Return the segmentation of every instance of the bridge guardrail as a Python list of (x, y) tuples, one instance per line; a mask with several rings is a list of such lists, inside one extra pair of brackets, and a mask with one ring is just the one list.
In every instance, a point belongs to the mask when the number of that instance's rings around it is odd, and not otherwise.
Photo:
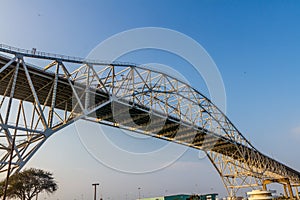
[(136, 66), (139, 65), (135, 63), (125, 62), (107, 61), (81, 58), (79, 57), (63, 55), (61, 54), (49, 53), (41, 51), (37, 51), (37, 49), (36, 48), (32, 48), (32, 50), (25, 49), (11, 46), (3, 44), (0, 44), (0, 51), (3, 51), (9, 53), (16, 53), (25, 54), (25, 55), (34, 57), (37, 56), (39, 57), (48, 59), (51, 58), (59, 60), (68, 61), (75, 61), (81, 63), (87, 63), (103, 65), (109, 65), (111, 64), (128, 66), (132, 65)]

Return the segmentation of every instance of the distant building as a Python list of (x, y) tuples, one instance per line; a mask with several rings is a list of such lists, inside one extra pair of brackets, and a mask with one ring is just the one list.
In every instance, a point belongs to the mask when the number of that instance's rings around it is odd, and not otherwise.
[(191, 195), (182, 194), (178, 194), (178, 195), (165, 196), (164, 199), (165, 200), (188, 200)]
[(139, 199), (142, 200), (217, 200), (217, 198), (218, 194), (214, 193), (214, 194), (197, 195), (192, 195), (182, 194), (172, 195), (161, 197), (157, 197), (147, 198)]

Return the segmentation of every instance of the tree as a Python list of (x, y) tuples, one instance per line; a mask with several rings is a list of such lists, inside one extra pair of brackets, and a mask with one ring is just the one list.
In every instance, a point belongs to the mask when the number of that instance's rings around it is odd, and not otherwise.
[[(7, 197), (15, 198), (23, 200), (30, 200), (32, 199), (40, 193), (43, 192), (50, 193), (48, 194), (55, 192), (58, 188), (58, 187), (53, 177), (52, 173), (39, 169), (31, 168), (20, 172), (16, 173), (12, 175), (9, 179), (9, 183), (7, 191)], [(5, 181), (0, 182), (1, 188), (1, 196), (3, 196), (3, 190), (5, 182)]]
[(199, 195), (194, 194), (192, 195), (187, 199), (190, 200), (200, 200), (200, 199)]

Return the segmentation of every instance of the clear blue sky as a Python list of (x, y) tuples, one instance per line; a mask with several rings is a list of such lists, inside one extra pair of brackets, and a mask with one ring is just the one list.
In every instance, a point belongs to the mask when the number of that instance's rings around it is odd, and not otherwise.
[[(300, 135), (300, 96), (299, 92), (300, 80), (299, 76), (300, 72), (300, 1), (294, 1), (140, 1), (44, 1), (22, 0), (10, 1), (0, 0), (0, 43), (30, 49), (34, 47), (44, 51), (84, 57), (100, 42), (113, 35), (129, 29), (143, 27), (164, 27), (184, 33), (200, 43), (208, 52), (216, 63), (222, 76), (226, 90), (227, 100), (227, 115), (239, 129), (258, 149), (300, 171), (299, 149)], [(127, 193), (128, 199), (137, 198), (139, 186), (143, 196), (163, 195), (167, 193), (218, 192), (223, 196), (226, 194), (221, 181), (217, 173), (207, 159), (199, 159), (197, 151), (189, 150), (171, 166), (153, 173), (136, 175), (122, 173), (104, 166), (91, 157), (81, 145), (74, 126), (71, 126), (51, 137), (27, 165), (52, 171), (57, 179), (60, 189), (55, 195), (44, 198), (51, 199), (92, 199), (92, 183), (96, 181), (101, 183), (101, 193), (105, 199), (125, 199)], [(130, 141), (115, 135), (117, 141), (124, 140), (123, 145), (131, 145)], [(98, 127), (86, 123), (85, 128), (91, 132)], [(110, 155), (109, 149), (103, 149), (104, 153)], [(138, 163), (136, 159), (127, 162)], [(153, 141), (156, 145), (160, 141)]]

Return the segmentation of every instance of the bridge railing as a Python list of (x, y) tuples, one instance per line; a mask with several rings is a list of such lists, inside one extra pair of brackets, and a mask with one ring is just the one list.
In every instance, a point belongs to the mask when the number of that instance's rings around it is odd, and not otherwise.
[(113, 65), (126, 66), (130, 66), (134, 65), (135, 66), (139, 66), (145, 68), (145, 66), (142, 66), (135, 63), (126, 62), (112, 61), (108, 61), (92, 59), (88, 59), (79, 57), (63, 55), (61, 54), (49, 53), (41, 51), (38, 51), (35, 47), (30, 50), (11, 46), (3, 44), (0, 44), (0, 51), (8, 53), (15, 54), (17, 53), (25, 55), (29, 57), (35, 57), (47, 59), (59, 60), (69, 62), (84, 63), (100, 65)]
[(8, 45), (2, 44), (0, 44), (0, 48), (1, 50), (9, 53), (9, 52), (18, 53), (35, 56), (38, 56), (48, 58), (55, 58), (61, 60), (69, 60), (81, 62), (87, 61), (84, 59), (79, 57), (69, 56), (58, 54), (52, 53), (48, 53), (40, 51), (36, 51), (38, 50), (36, 48), (32, 48), (32, 50), (25, 49), (14, 47)]

